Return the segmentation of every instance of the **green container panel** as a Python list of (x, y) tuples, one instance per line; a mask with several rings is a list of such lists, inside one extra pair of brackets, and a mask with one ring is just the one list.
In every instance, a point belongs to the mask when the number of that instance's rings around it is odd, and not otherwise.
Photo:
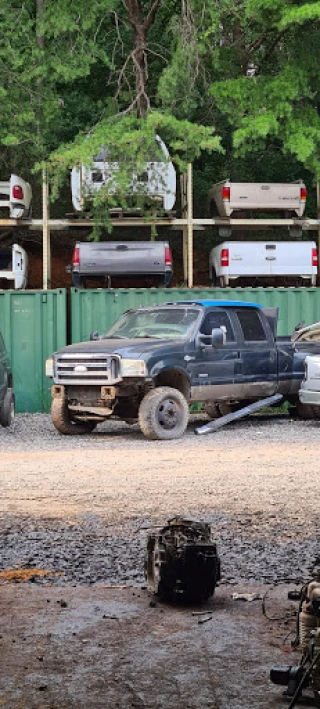
[(10, 358), (13, 373), (16, 402), (16, 408), (18, 412), (26, 412), (47, 411), (50, 406), (50, 392), (51, 382), (45, 375), (45, 360), (53, 351), (60, 348), (66, 344), (66, 289), (59, 289), (51, 291), (0, 291), (0, 326)]
[(183, 300), (196, 299), (237, 300), (248, 302), (255, 302), (267, 307), (279, 307), (278, 336), (289, 335), (297, 323), (303, 320), (308, 324), (320, 320), (320, 288), (312, 288), (214, 288), (200, 289), (174, 288), (164, 289), (150, 288), (148, 289), (93, 289), (89, 290), (71, 289), (71, 342), (88, 341), (91, 331), (96, 330), (101, 334), (127, 309)]
[[(54, 351), (64, 346), (67, 342), (67, 301), (65, 288), (52, 291), (0, 291), (0, 326), (11, 359), (18, 412), (48, 411), (50, 404), (50, 390), (51, 382), (45, 376), (45, 360)], [(278, 335), (285, 335), (291, 333), (295, 325), (302, 320), (307, 324), (320, 320), (320, 288), (297, 288), (215, 289), (211, 288), (205, 289), (152, 289), (110, 289), (86, 290), (72, 289), (70, 315), (72, 342), (87, 340), (92, 330), (98, 330), (101, 334), (127, 309), (188, 299), (220, 299), (258, 302), (267, 307), (279, 307), (279, 320)]]

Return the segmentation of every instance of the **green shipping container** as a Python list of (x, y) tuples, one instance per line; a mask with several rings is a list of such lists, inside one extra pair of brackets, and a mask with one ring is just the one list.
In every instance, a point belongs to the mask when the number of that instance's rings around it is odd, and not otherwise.
[(88, 340), (91, 332), (96, 329), (101, 335), (127, 309), (170, 302), (192, 299), (201, 299), (234, 300), (259, 303), (266, 307), (279, 307), (278, 336), (290, 335), (296, 324), (304, 320), (307, 325), (320, 320), (320, 288), (249, 288), (199, 289), (176, 288), (160, 289), (155, 288), (141, 289), (129, 289), (92, 289), (85, 290), (71, 289), (71, 339), (72, 343)]
[(66, 291), (62, 289), (48, 291), (0, 291), (0, 326), (11, 361), (17, 412), (32, 412), (49, 410), (51, 381), (45, 375), (45, 360), (53, 352), (66, 344)]
[[(18, 412), (48, 411), (50, 406), (50, 391), (51, 381), (45, 377), (45, 360), (51, 353), (67, 344), (67, 294), (65, 288), (49, 291), (0, 291), (0, 327), (11, 359)], [(102, 334), (126, 309), (189, 299), (220, 299), (258, 302), (267, 307), (279, 307), (279, 320), (278, 335), (289, 335), (297, 323), (303, 320), (308, 324), (320, 320), (320, 288), (301, 288), (211, 289), (161, 289), (151, 288), (149, 289), (105, 289), (71, 290), (70, 319), (70, 341), (75, 342), (89, 340), (91, 330), (97, 330)]]

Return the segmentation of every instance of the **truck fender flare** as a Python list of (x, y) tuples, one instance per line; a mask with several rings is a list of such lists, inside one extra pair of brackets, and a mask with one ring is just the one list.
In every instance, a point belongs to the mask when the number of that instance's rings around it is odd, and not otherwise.
[(181, 367), (177, 366), (171, 366), (167, 365), (164, 369), (159, 366), (154, 368), (150, 374), (155, 382), (155, 386), (170, 386), (179, 390), (184, 395), (186, 399), (190, 398), (191, 383), (189, 374)]

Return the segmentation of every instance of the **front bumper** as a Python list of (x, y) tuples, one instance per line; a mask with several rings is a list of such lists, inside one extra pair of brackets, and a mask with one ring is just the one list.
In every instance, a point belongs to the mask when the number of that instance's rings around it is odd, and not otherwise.
[(320, 391), (316, 391), (308, 389), (301, 388), (299, 391), (299, 399), (302, 404), (304, 404), (320, 406)]

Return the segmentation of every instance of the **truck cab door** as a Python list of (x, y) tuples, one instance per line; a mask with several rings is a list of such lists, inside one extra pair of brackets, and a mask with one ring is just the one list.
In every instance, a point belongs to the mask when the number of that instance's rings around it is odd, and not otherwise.
[(243, 398), (247, 399), (271, 396), (278, 391), (278, 379), (277, 372), (278, 368), (277, 357), (277, 349), (275, 345), (274, 337), (268, 324), (263, 317), (263, 314), (259, 312), (259, 308), (239, 308), (234, 311), (239, 327), (239, 337), (242, 379), (242, 392)]
[[(190, 374), (191, 382), (191, 398), (196, 401), (203, 401), (233, 398), (237, 397), (237, 387), (240, 383), (241, 367), (240, 356), (236, 334), (228, 312), (215, 306), (212, 310), (207, 311), (199, 327), (199, 333), (200, 337), (196, 338), (196, 345), (192, 356), (187, 363), (187, 370)], [(218, 348), (211, 347), (210, 339), (213, 328), (225, 328), (226, 340), (224, 345)], [(207, 342), (203, 336), (207, 337)]]

